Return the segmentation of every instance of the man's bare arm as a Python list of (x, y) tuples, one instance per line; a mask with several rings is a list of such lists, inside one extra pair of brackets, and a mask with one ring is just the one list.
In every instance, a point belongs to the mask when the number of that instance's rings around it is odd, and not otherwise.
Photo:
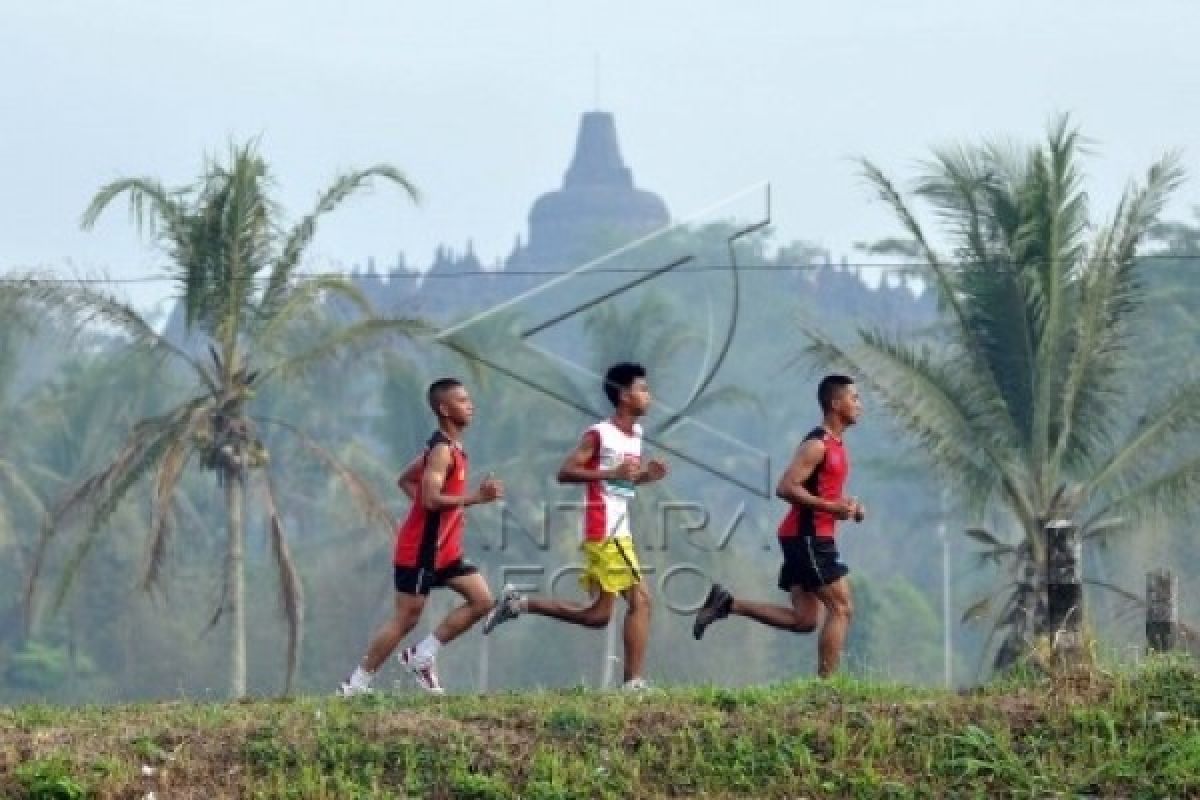
[(422, 475), (422, 468), (423, 456), (418, 456), (404, 468), (397, 480), (397, 484), (401, 491), (411, 500), (415, 499)]
[(450, 445), (439, 443), (432, 448), (428, 455), (422, 477), (422, 501), (425, 508), (430, 511), (437, 511), (489, 502), (503, 496), (503, 487), (501, 483), (490, 476), (483, 481), (475, 492), (464, 495), (450, 495), (443, 492), (446, 475), (453, 461)]
[(631, 461), (622, 463), (613, 468), (601, 469), (590, 468), (587, 466), (595, 456), (596, 450), (599, 445), (596, 435), (587, 434), (565, 459), (557, 474), (558, 483), (584, 483), (596, 481), (616, 479), (633, 481), (637, 478), (639, 471), (636, 465)]
[(832, 514), (840, 519), (847, 519), (854, 511), (854, 503), (844, 499), (832, 501), (820, 497), (808, 491), (804, 486), (825, 456), (825, 444), (819, 440), (813, 439), (801, 444), (788, 467), (781, 478), (776, 490), (776, 496), (792, 504), (809, 507), (827, 513)]

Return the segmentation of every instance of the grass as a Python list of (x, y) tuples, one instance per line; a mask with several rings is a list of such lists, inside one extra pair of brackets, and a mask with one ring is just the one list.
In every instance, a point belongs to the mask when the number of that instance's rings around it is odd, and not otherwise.
[(142, 797), (381, 798), (407, 797), (559, 800), (672, 796), (921, 798), (1168, 797), (1200, 796), (1200, 673), (1191, 662), (1158, 658), (1133, 671), (1088, 670), (1046, 678), (1013, 679), (961, 694), (841, 680), (824, 683), (809, 681), (734, 690), (713, 687), (678, 689), (639, 696), (568, 691), (435, 698), (389, 695), (343, 700), (325, 697), (223, 704), (163, 703), (104, 708), (25, 707), (0, 710), (0, 797), (78, 800), (85, 798)]

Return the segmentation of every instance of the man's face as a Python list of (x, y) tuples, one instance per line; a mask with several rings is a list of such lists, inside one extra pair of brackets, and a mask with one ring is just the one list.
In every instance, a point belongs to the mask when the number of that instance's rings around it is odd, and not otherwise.
[(641, 416), (646, 413), (652, 401), (652, 397), (647, 380), (639, 377), (634, 380), (630, 387), (622, 392), (626, 406), (634, 415)]
[(833, 405), (833, 409), (846, 425), (856, 424), (863, 412), (862, 404), (857, 386), (851, 383), (836, 394)]
[(465, 387), (459, 386), (444, 391), (439, 405), (442, 415), (448, 418), (461, 428), (469, 425), (473, 416), (474, 408), (469, 394)]

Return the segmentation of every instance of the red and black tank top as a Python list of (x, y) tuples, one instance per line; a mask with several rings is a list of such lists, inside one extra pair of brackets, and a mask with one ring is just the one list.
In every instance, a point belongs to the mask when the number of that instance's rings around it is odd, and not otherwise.
[[(821, 426), (808, 433), (804, 441), (818, 440), (824, 443), (825, 455), (803, 486), (809, 493), (829, 501), (837, 501), (841, 499), (850, 467), (849, 457), (842, 441)], [(834, 539), (838, 520), (832, 514), (809, 507), (793, 504), (778, 529), (779, 537), (809, 536)]]
[[(421, 482), (419, 483), (406, 519), (398, 527), (394, 558), (395, 566), (442, 569), (461, 559), (463, 555), (462, 541), (465, 521), (464, 508), (460, 506), (436, 511), (428, 511), (423, 503)], [(427, 463), (430, 454), (437, 445), (449, 445), (452, 457), (442, 490), (443, 494), (461, 496), (466, 493), (468, 460), (465, 451), (439, 430), (433, 434), (426, 445), (423, 464)]]

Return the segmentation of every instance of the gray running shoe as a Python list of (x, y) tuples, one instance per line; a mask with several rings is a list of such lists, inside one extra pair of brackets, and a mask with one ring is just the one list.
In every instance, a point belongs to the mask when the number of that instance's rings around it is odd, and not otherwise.
[(482, 631), (485, 635), (489, 634), (495, 627), (507, 621), (517, 618), (521, 612), (520, 606), (522, 599), (520, 592), (510, 584), (505, 584), (500, 597), (485, 619)]

